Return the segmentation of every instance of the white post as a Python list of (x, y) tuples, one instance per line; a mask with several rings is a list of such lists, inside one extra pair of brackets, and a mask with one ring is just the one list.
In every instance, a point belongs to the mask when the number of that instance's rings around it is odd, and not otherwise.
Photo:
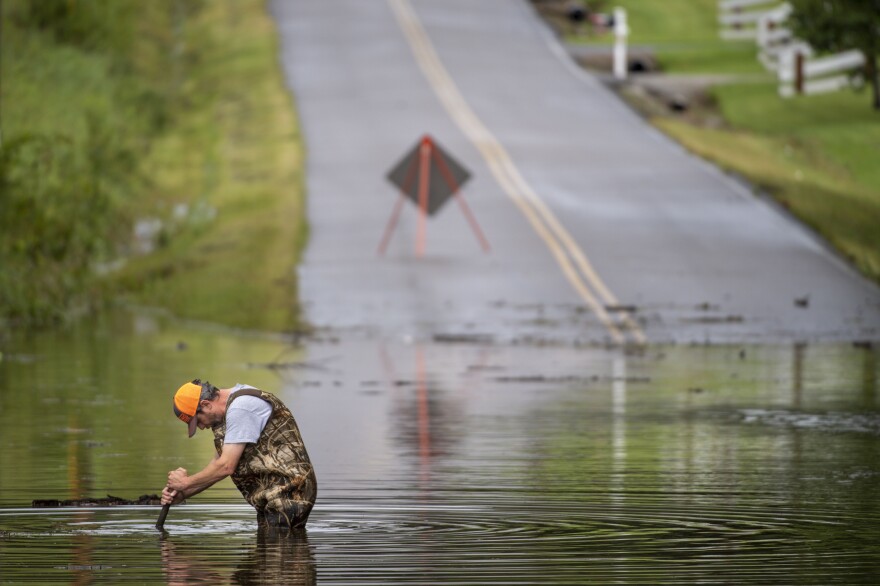
[(615, 37), (613, 69), (614, 77), (620, 80), (625, 79), (627, 74), (627, 38), (629, 31), (626, 18), (626, 11), (619, 7), (614, 9), (614, 25)]
[(760, 51), (763, 51), (769, 43), (769, 29), (771, 28), (770, 17), (765, 14), (758, 19), (756, 27), (756, 42)]
[(779, 57), (778, 77), (779, 83), (779, 94), (783, 97), (791, 97), (798, 93), (804, 93), (805, 83), (805, 77), (809, 77), (809, 73), (805, 68), (808, 64), (805, 60), (813, 56), (813, 50), (809, 44), (803, 41), (795, 41), (780, 50)]
[(784, 98), (791, 98), (794, 94), (794, 80), (796, 76), (795, 67), (795, 48), (791, 47), (787, 47), (780, 52), (777, 73), (779, 84), (779, 95)]

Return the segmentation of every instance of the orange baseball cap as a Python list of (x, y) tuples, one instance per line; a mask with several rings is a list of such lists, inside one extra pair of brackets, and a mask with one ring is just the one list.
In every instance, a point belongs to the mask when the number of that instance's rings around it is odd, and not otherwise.
[(181, 386), (174, 395), (173, 404), (174, 414), (182, 421), (188, 424), (188, 429), (189, 437), (191, 437), (196, 433), (197, 427), (197, 421), (196, 414), (198, 409), (202, 388), (200, 385), (189, 382)]

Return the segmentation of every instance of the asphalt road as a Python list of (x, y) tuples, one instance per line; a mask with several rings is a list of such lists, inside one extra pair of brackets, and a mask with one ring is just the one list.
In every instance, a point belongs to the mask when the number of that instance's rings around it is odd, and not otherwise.
[[(308, 321), (321, 328), (386, 337), (568, 343), (695, 342), (699, 343), (800, 342), (880, 339), (880, 289), (861, 278), (807, 230), (733, 180), (655, 131), (589, 74), (578, 69), (525, 1), (505, 0), (277, 0), (270, 4), (281, 34), (281, 61), (299, 112), (307, 146), (307, 180), (310, 241), (300, 273), (300, 293)], [(427, 222), (424, 255), (417, 255), (418, 215), (414, 205), (404, 205), (384, 257), (377, 250), (399, 195), (384, 175), (427, 133), (473, 174), (461, 193), (492, 249), (485, 253), (461, 206), (454, 199)]]

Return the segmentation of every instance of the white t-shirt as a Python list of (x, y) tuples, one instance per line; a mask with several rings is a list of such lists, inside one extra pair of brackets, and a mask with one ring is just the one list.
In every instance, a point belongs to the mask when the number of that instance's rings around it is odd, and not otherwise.
[[(261, 398), (245, 395), (235, 399), (226, 411), (226, 432), (224, 444), (256, 443), (266, 424), (272, 412), (272, 405)], [(237, 384), (232, 388), (231, 393), (244, 389), (256, 389), (250, 385)]]

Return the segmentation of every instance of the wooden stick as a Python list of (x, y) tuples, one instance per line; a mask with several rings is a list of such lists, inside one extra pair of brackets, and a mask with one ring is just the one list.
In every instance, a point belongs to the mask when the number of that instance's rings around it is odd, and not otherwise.
[(164, 524), (167, 516), (170, 509), (171, 503), (163, 505), (163, 506), (156, 524), (156, 529), (164, 533)]
[(171, 507), (170, 503), (163, 506), (156, 524), (156, 529), (160, 531), (164, 531), (164, 523)]

